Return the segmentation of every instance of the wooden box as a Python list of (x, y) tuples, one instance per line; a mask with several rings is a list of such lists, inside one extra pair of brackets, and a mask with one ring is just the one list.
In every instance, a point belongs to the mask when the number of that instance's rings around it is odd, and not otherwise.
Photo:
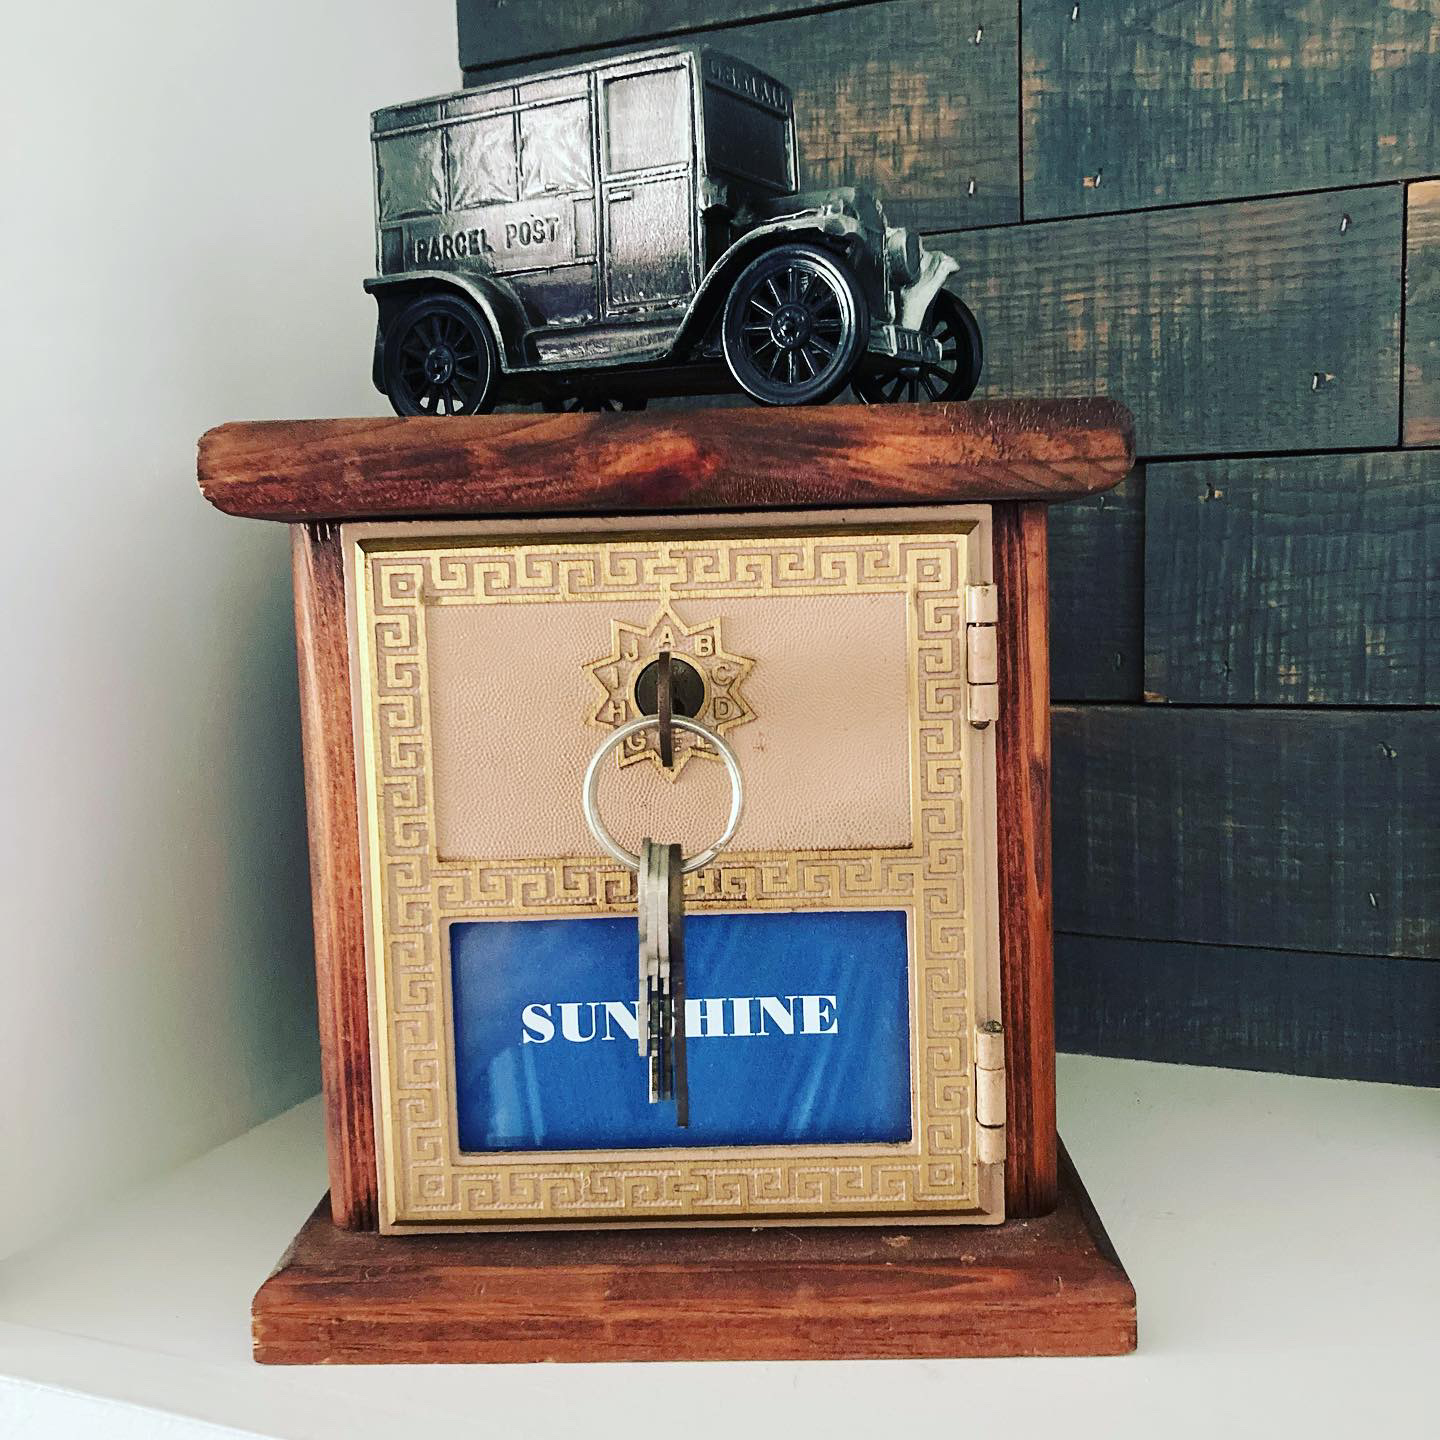
[[(612, 416), (560, 415), (226, 425), (201, 441), (201, 488), (221, 510), (292, 524), (331, 1194), (255, 1301), (257, 1356), (268, 1361), (485, 1360), (1114, 1352), (1134, 1345), (1134, 1295), (1059, 1150), (1055, 1129), (1044, 503), (1117, 484), (1133, 460), (1128, 414), (1105, 401)], [(728, 662), (707, 670), (707, 705), (732, 671), (769, 676), (707, 716), (762, 721), (732, 735), (763, 791), (750, 832), (695, 877), (686, 906), (695, 913), (885, 904), (909, 913), (910, 1122), (897, 1144), (525, 1153), (460, 1146), (459, 1021), (446, 928), (480, 919), (634, 913), (628, 879), (566, 834), (571, 770), (628, 703), (614, 665), (662, 621)], [(880, 712), (899, 696), (898, 761), (887, 770), (868, 731), (846, 751), (845, 696), (873, 683)], [(796, 685), (822, 722), (812, 744), (793, 698)], [(809, 750), (844, 783), (804, 782)], [(714, 1325), (668, 1325), (703, 1300)], [(532, 791), (547, 829), (520, 823)], [(585, 707), (581, 679), (615, 690)]]

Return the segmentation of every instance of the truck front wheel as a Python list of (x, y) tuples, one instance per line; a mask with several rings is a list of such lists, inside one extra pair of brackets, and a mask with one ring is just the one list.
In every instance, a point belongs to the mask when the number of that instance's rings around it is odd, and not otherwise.
[(727, 365), (736, 383), (756, 400), (769, 405), (819, 404), (830, 400), (850, 381), (868, 338), (868, 315), (864, 295), (850, 270), (838, 259), (816, 246), (790, 243), (765, 252), (742, 271), (726, 301), (722, 323), (722, 344)]
[(978, 386), (983, 360), (981, 333), (972, 313), (956, 296), (941, 289), (928, 308), (921, 327), (922, 335), (939, 343), (941, 355), (936, 363), (911, 365), (886, 373), (857, 375), (853, 388), (858, 398), (868, 404), (935, 401), (946, 402), (967, 400)]
[(468, 415), (493, 409), (498, 365), (495, 344), (486, 320), (473, 305), (455, 295), (439, 294), (420, 297), (400, 311), (386, 333), (383, 354), (384, 389), (396, 413), (402, 416)]

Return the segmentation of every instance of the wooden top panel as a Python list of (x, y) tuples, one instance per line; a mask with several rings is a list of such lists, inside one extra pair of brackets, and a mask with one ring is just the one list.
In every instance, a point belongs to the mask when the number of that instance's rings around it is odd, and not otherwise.
[(871, 505), (1065, 499), (1111, 488), (1133, 464), (1133, 421), (1125, 407), (1106, 399), (1026, 400), (919, 406), (704, 409), (636, 414), (516, 413), (458, 418), (354, 419), (226, 424), (203, 435), (199, 449), (199, 488), (217, 508), (234, 515), (293, 522), (387, 517), (792, 508), (814, 505)]

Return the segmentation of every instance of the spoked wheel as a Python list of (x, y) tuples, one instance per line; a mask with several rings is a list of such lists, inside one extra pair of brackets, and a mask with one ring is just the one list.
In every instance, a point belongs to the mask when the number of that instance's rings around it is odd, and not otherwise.
[(970, 310), (950, 292), (941, 290), (929, 306), (921, 326), (922, 335), (940, 342), (941, 356), (938, 362), (908, 366), (890, 373), (858, 376), (852, 386), (858, 398), (869, 404), (904, 402), (957, 401), (968, 399), (977, 387), (982, 367), (983, 353), (980, 330)]
[(397, 414), (404, 416), (470, 415), (493, 408), (497, 361), (495, 345), (487, 321), (471, 304), (453, 295), (432, 295), (416, 300), (399, 315), (387, 333), (384, 349), (384, 375), (387, 394)]
[(824, 403), (835, 396), (851, 378), (864, 349), (868, 332), (868, 314), (863, 294), (848, 267), (819, 247), (798, 244), (781, 246), (763, 254), (740, 274), (725, 304), (721, 337), (727, 364), (737, 384), (760, 403), (776, 405)]
[(623, 399), (590, 397), (570, 397), (562, 400), (548, 398), (542, 401), (542, 408), (549, 413), (570, 413), (631, 412), (645, 409), (647, 402), (646, 397), (635, 397)]

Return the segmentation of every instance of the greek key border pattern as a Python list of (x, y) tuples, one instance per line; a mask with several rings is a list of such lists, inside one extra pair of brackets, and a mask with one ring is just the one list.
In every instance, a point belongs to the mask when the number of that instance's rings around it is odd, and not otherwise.
[[(444, 1223), (962, 1211), (977, 1205), (969, 1042), (973, 960), (965, 923), (964, 536), (895, 534), (598, 540), (529, 545), (457, 542), (406, 549), (361, 549), (359, 577), (370, 864), (367, 885), (375, 948), (383, 1146), (395, 1221)], [(702, 601), (707, 597), (879, 592), (912, 594), (911, 675), (913, 841), (907, 849), (727, 855), (686, 883), (690, 909), (904, 906), (911, 910), (915, 978), (912, 1040), (915, 1130), (909, 1146), (760, 1149), (461, 1157), (455, 1150), (444, 924), (455, 919), (622, 912), (634, 903), (633, 876), (606, 861), (521, 860), (504, 864), (440, 861), (434, 848), (424, 611), (435, 605), (592, 602), (645, 596), (661, 603)]]

